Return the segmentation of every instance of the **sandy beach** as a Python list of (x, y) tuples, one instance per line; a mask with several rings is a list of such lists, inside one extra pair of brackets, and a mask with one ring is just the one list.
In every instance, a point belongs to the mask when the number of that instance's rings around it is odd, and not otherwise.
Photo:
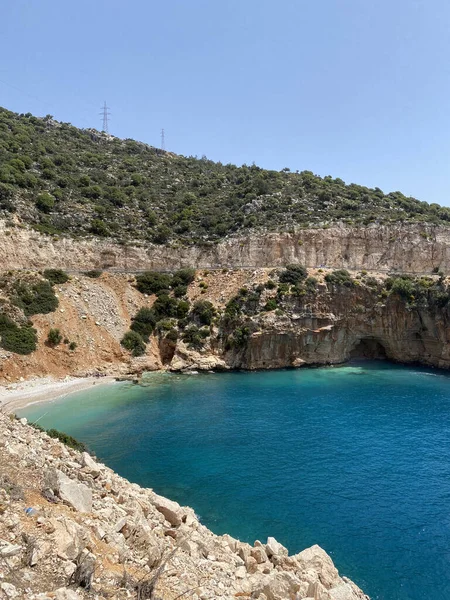
[(12, 384), (0, 386), (0, 408), (3, 412), (12, 413), (31, 404), (48, 402), (66, 396), (71, 393), (84, 390), (94, 386), (110, 384), (115, 381), (115, 377), (111, 376), (105, 377), (87, 377), (83, 378), (75, 377), (67, 377), (62, 380), (56, 380), (50, 377), (38, 378)]

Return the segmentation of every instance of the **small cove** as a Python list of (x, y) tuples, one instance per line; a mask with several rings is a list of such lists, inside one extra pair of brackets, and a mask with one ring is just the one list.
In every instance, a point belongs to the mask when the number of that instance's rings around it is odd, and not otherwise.
[(366, 362), (345, 367), (199, 375), (151, 374), (143, 387), (122, 383), (72, 394), (65, 399), (20, 410), (20, 415), (66, 432), (87, 443), (102, 461), (126, 478), (194, 508), (205, 525), (217, 533), (226, 533), (250, 542), (273, 535), (293, 553), (318, 542), (330, 554), (341, 572), (351, 578), (375, 600), (420, 600), (433, 591), (433, 598), (450, 598), (449, 552), (450, 542), (450, 378), (442, 372), (378, 362)]

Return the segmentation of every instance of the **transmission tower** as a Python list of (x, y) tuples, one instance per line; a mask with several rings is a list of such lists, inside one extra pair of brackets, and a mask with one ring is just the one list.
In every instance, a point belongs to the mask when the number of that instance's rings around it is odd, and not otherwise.
[(109, 118), (111, 114), (109, 111), (109, 106), (108, 108), (105, 100), (101, 113), (99, 113), (103, 120), (102, 132), (109, 133), (108, 128), (108, 124)]
[(165, 134), (164, 127), (161, 131), (161, 150), (165, 151)]

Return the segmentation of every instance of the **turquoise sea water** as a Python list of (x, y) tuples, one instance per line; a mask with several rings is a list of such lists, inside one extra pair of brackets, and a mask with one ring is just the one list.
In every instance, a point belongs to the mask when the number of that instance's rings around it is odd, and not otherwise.
[(380, 363), (361, 363), (355, 366), (248, 373), (192, 375), (151, 374), (147, 387), (121, 384), (99, 387), (50, 404), (31, 407), (19, 413), (46, 426), (63, 430), (86, 442), (102, 461), (129, 479), (194, 508), (208, 528), (252, 542), (273, 535), (293, 553), (317, 542), (330, 553), (341, 572), (356, 581), (373, 599), (392, 600), (450, 599), (450, 377), (440, 372)]

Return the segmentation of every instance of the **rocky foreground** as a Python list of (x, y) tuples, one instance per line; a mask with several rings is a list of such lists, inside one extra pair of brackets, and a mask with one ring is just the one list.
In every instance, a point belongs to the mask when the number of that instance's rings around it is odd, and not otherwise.
[(19, 420), (0, 413), (0, 597), (33, 600), (78, 600), (89, 598), (174, 600), (178, 598), (207, 599), (257, 598), (261, 600), (307, 599), (322, 600), (369, 600), (351, 580), (340, 577), (329, 556), (317, 545), (291, 556), (281, 544), (269, 537), (266, 543), (256, 541), (252, 547), (227, 535), (217, 536), (199, 522), (194, 511), (129, 482), (95, 460), (88, 454), (75, 451), (27, 424), (25, 419)]

